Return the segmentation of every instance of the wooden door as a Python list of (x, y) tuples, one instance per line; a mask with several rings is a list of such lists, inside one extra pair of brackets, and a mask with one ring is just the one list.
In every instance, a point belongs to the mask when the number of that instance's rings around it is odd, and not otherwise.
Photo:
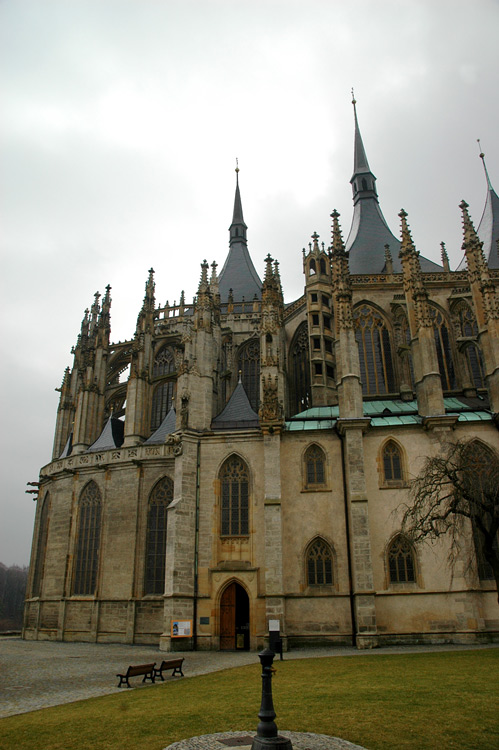
[(220, 650), (234, 650), (236, 646), (236, 583), (232, 582), (223, 592), (220, 605)]

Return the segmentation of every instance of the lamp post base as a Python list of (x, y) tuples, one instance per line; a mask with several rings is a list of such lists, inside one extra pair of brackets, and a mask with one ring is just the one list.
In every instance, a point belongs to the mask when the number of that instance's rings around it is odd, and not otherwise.
[(291, 740), (282, 736), (271, 737), (265, 738), (256, 736), (253, 740), (251, 750), (270, 750), (273, 748), (279, 748), (279, 750), (293, 750)]

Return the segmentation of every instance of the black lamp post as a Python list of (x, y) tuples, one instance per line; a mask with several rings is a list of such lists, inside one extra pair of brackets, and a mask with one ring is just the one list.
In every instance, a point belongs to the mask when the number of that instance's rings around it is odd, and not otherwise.
[(260, 721), (257, 728), (257, 734), (254, 738), (252, 744), (252, 750), (265, 750), (271, 748), (279, 748), (282, 750), (292, 750), (292, 744), (290, 740), (284, 737), (278, 735), (277, 727), (274, 720), (276, 716), (273, 705), (272, 692), (272, 674), (274, 670), (272, 666), (275, 653), (268, 648), (259, 653), (262, 668), (262, 698), (259, 716)]

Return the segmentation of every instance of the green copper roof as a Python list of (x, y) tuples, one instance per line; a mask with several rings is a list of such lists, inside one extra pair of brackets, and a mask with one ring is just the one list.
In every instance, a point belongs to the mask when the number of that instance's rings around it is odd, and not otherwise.
[[(424, 419), (417, 413), (417, 400), (405, 401), (391, 399), (364, 401), (363, 406), (364, 417), (371, 417), (371, 427), (394, 427), (404, 425), (421, 425)], [(286, 430), (291, 431), (318, 430), (333, 429), (339, 417), (339, 405), (310, 408), (294, 416), (286, 422)], [(459, 422), (489, 421), (492, 414), (484, 409), (471, 408), (466, 401), (456, 397), (444, 398), (445, 410), (446, 414), (457, 416)], [(473, 399), (473, 406), (479, 406), (482, 399)]]

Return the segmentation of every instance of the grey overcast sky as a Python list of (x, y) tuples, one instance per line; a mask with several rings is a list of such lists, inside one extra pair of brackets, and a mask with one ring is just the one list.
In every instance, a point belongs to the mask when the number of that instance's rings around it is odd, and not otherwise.
[(480, 137), (492, 183), (499, 191), (498, 88), (499, 52), (499, 1), (493, 0), (142, 0), (0, 0), (2, 232), (1, 433), (0, 562), (28, 564), (35, 505), (25, 489), (51, 457), (59, 387), (86, 307), (92, 303), (94, 292), (112, 286), (112, 340), (132, 337), (149, 267), (155, 268), (157, 301), (174, 303), (183, 288), (189, 301), (196, 292), (202, 259), (224, 264), (235, 185), (235, 159), (239, 158), (241, 193), (251, 255), (261, 276), (267, 252), (280, 261), (286, 302), (299, 297), (303, 290), (301, 250), (315, 230), (329, 245), (331, 210), (339, 209), (345, 238), (352, 216), (353, 117), (350, 90), (354, 87), (362, 135), (386, 220), (398, 236), (400, 207), (406, 209), (415, 242), (422, 254), (439, 261), (440, 242), (445, 240), (453, 269), (461, 258), (460, 200), (464, 197), (478, 226), (487, 189), (476, 139)]

